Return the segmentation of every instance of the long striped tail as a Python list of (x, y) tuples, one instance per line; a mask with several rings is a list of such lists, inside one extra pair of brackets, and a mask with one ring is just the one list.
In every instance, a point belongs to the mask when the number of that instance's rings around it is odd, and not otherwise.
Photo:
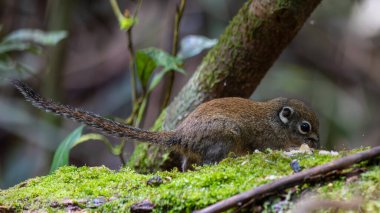
[(53, 102), (42, 97), (38, 94), (31, 88), (24, 83), (18, 80), (11, 80), (11, 82), (22, 94), (26, 99), (28, 101), (32, 103), (32, 105), (47, 112), (51, 112), (55, 114), (75, 121), (80, 122), (99, 130), (109, 135), (117, 137), (125, 137), (138, 140), (160, 144), (164, 144), (168, 146), (173, 145), (171, 140), (172, 136), (172, 132), (154, 132), (141, 129), (130, 126), (105, 118), (93, 113), (69, 106)]

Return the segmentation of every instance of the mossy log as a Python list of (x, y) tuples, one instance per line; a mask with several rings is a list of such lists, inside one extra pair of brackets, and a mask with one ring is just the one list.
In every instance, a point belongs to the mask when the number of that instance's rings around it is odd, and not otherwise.
[[(183, 173), (176, 170), (152, 173), (144, 175), (136, 173), (133, 169), (125, 168), (116, 172), (104, 167), (79, 167), (67, 166), (61, 168), (50, 175), (31, 179), (6, 190), (0, 191), (0, 212), (30, 210), (47, 211), (52, 212), (73, 210), (78, 211), (115, 212), (128, 212), (133, 204), (144, 202), (156, 212), (189, 212), (196, 209), (200, 209), (244, 191), (294, 173), (289, 163), (296, 159), (305, 169), (326, 163), (346, 155), (362, 151), (361, 149), (338, 153), (318, 152), (311, 154), (295, 154), (291, 155), (278, 151), (268, 150), (237, 158), (228, 158), (216, 165), (198, 167), (193, 171)], [(358, 168), (365, 172), (353, 177), (341, 177), (334, 181), (318, 181), (316, 185), (305, 184), (280, 192), (266, 200), (262, 200), (255, 204), (255, 210), (284, 211), (294, 208), (296, 199), (303, 198), (305, 190), (319, 199), (327, 199), (331, 201), (345, 201), (355, 199), (363, 212), (378, 212), (380, 208), (380, 166), (373, 161), (372, 163), (361, 163), (347, 170)], [(252, 205), (244, 208), (252, 209)]]

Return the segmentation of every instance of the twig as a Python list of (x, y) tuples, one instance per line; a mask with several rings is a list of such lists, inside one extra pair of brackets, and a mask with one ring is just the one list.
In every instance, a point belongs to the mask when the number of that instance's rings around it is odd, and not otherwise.
[[(127, 31), (128, 50), (129, 51), (130, 59), (130, 65), (131, 79), (131, 83), (132, 97), (133, 103), (136, 103), (137, 99), (136, 77), (135, 75), (136, 71), (135, 66), (135, 52), (133, 44), (132, 34), (133, 26), (134, 28), (133, 24)], [(134, 13), (133, 18), (136, 18), (138, 14), (138, 12), (141, 6), (142, 0), (139, 0), (138, 3), (137, 7)]]
[[(367, 171), (361, 168), (355, 168), (349, 171), (333, 171), (323, 175), (321, 175), (310, 177), (307, 182), (308, 182), (308, 186), (312, 186), (318, 184), (329, 182), (336, 180), (343, 177), (348, 178), (360, 175), (360, 174), (365, 172)], [(249, 200), (245, 203), (234, 210), (233, 213), (241, 212), (243, 210), (249, 207), (250, 206), (258, 204), (259, 205), (262, 200), (268, 198), (268, 197), (277, 194), (282, 191), (271, 191), (266, 194), (262, 194), (260, 197), (256, 197)]]
[(118, 156), (123, 166), (127, 165), (126, 164), (126, 161), (123, 154), (124, 153), (123, 151), (125, 147), (126, 143), (126, 140), (124, 139), (120, 141), (122, 142), (121, 143), (119, 147), (120, 150)]
[[(173, 42), (171, 54), (176, 57), (178, 50), (179, 36), (179, 32), (180, 24), (183, 14), (186, 3), (186, 0), (181, 0), (180, 4), (176, 9), (176, 13), (174, 26), (173, 37)], [(161, 109), (162, 111), (168, 104), (170, 99), (175, 78), (175, 73), (176, 72), (172, 71), (168, 73), (169, 77), (169, 82), (167, 87), (166, 88), (165, 92), (165, 96)]]
[[(135, 59), (135, 52), (133, 44), (132, 34), (132, 30), (134, 26), (133, 24), (127, 31), (128, 51), (130, 56), (129, 60), (130, 60), (129, 66), (131, 75), (131, 92), (133, 107), (132, 112), (136, 112), (139, 106), (139, 102), (137, 96), (136, 76)], [(137, 16), (141, 6), (142, 2), (142, 0), (138, 0), (137, 7), (134, 12), (133, 16), (134, 20)], [(121, 161), (123, 166), (125, 166), (126, 162), (123, 155), (123, 152), (121, 151), (119, 155), (119, 157)], [(136, 119), (136, 114), (131, 114), (130, 119), (127, 119), (127, 123), (128, 122), (134, 123)], [(125, 145), (125, 141), (123, 141), (122, 140), (123, 144), (120, 150), (124, 150)], [(122, 139), (125, 140), (127, 139)]]
[(130, 65), (131, 81), (132, 99), (133, 103), (136, 101), (137, 97), (136, 81), (135, 72), (135, 62), (134, 64), (135, 57), (133, 44), (132, 39), (132, 28), (134, 27), (132, 27), (127, 30), (128, 49), (130, 57), (129, 56), (130, 61)]
[(285, 189), (297, 185), (302, 184), (308, 181), (314, 177), (323, 175), (336, 170), (341, 170), (346, 168), (352, 165), (375, 157), (380, 156), (380, 145), (369, 150), (348, 156), (341, 158), (329, 163), (322, 165), (291, 175), (281, 178), (273, 182), (257, 187), (245, 192), (236, 195), (216, 203), (205, 208), (194, 212), (198, 213), (215, 212), (219, 212), (224, 211), (231, 208), (236, 207), (252, 199), (254, 199), (268, 193)]

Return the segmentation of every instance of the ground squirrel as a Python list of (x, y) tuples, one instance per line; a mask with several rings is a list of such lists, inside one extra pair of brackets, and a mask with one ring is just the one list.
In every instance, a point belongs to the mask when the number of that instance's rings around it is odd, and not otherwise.
[(263, 102), (257, 102), (252, 100), (235, 97), (215, 99), (200, 105), (192, 112), (172, 131), (154, 132), (133, 127), (73, 107), (60, 104), (43, 98), (22, 82), (17, 80), (12, 80), (13, 85), (36, 107), (90, 126), (100, 130), (112, 136), (129, 138), (156, 144), (176, 150), (184, 155), (183, 169), (185, 170), (189, 164), (208, 164), (221, 161), (231, 152), (238, 156), (244, 155), (251, 152), (268, 148), (275, 149), (288, 149), (297, 147), (306, 142), (310, 147), (319, 148), (319, 126), (318, 119), (315, 113), (301, 101), (295, 99), (277, 98)]

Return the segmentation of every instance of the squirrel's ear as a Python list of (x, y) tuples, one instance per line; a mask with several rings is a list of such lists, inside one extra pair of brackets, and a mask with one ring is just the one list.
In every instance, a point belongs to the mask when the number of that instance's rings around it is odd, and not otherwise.
[(290, 106), (287, 106), (283, 107), (279, 113), (279, 117), (282, 122), (282, 123), (286, 124), (290, 121), (289, 120), (293, 114), (294, 112), (293, 108), (289, 107)]

